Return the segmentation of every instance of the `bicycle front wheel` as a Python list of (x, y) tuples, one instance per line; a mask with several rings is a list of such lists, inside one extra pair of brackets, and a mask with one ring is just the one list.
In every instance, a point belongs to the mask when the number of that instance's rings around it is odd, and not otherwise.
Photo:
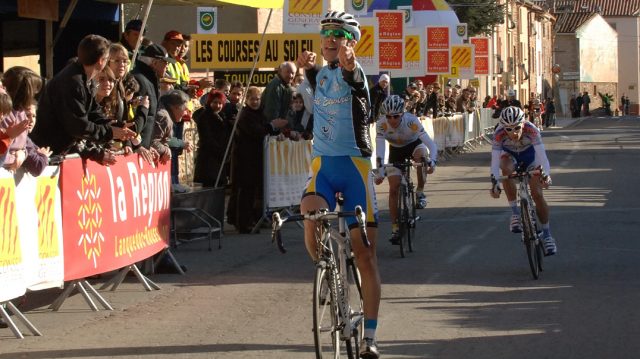
[(401, 257), (404, 258), (405, 254), (408, 250), (408, 243), (407, 239), (409, 235), (409, 231), (408, 220), (409, 213), (407, 209), (406, 197), (407, 193), (407, 189), (406, 185), (400, 185), (398, 196), (398, 212), (399, 238), (400, 242), (399, 244)]
[(338, 314), (338, 310), (335, 299), (329, 288), (333, 285), (331, 276), (326, 264), (321, 263), (316, 266), (313, 294), (313, 329), (316, 357), (318, 359), (323, 359), (331, 358), (336, 359), (340, 358), (338, 325), (339, 321)]
[(362, 294), (361, 281), (360, 274), (355, 263), (354, 258), (347, 259), (347, 281), (346, 285), (345, 298), (348, 302), (350, 307), (349, 319), (351, 326), (351, 336), (346, 343), (347, 354), (348, 358), (358, 359), (359, 357), (360, 350), (359, 346), (364, 334), (364, 318)]
[(415, 231), (417, 219), (415, 202), (416, 194), (411, 187), (408, 192), (408, 201), (407, 205), (409, 217), (408, 226), (408, 234), (407, 239), (409, 252), (413, 252), (415, 239)]
[(537, 280), (539, 277), (539, 271), (541, 266), (539, 261), (539, 257), (537, 254), (536, 234), (528, 202), (525, 200), (521, 200), (521, 220), (523, 228), (522, 235), (531, 271), (533, 278)]

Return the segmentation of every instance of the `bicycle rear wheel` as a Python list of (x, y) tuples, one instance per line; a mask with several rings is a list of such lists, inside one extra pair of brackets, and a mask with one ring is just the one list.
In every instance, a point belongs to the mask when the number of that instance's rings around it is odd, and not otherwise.
[(523, 228), (522, 237), (523, 235), (523, 241), (527, 254), (529, 264), (533, 278), (537, 280), (539, 277), (539, 273), (541, 265), (539, 261), (539, 257), (537, 254), (537, 247), (536, 240), (537, 234), (534, 227), (528, 202), (525, 200), (521, 200), (521, 220)]
[(407, 239), (409, 230), (408, 225), (408, 216), (409, 214), (406, 205), (406, 193), (407, 189), (406, 185), (401, 184), (399, 188), (398, 195), (398, 217), (400, 248), (400, 253), (402, 258), (404, 258), (405, 254), (408, 250), (408, 243)]
[(332, 280), (326, 263), (319, 263), (316, 267), (313, 294), (313, 329), (316, 357), (318, 359), (325, 359), (330, 358), (337, 359), (340, 357), (338, 331), (337, 333), (339, 320), (336, 302), (330, 289), (333, 285)]

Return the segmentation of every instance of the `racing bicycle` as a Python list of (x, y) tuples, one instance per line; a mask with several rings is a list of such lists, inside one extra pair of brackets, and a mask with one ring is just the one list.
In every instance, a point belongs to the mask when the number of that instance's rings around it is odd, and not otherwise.
[(523, 227), (522, 236), (522, 240), (525, 247), (531, 272), (534, 279), (538, 279), (543, 267), (544, 248), (538, 227), (538, 223), (535, 205), (530, 193), (529, 182), (532, 176), (537, 176), (544, 177), (543, 171), (538, 169), (527, 171), (519, 167), (514, 173), (507, 176), (502, 176), (497, 179), (500, 181), (510, 179), (516, 179), (519, 183), (517, 192), (519, 200), (521, 222)]
[[(313, 293), (313, 330), (316, 359), (328, 358), (339, 359), (343, 353), (350, 359), (359, 359), (359, 346), (364, 334), (364, 318), (361, 281), (351, 246), (351, 242), (344, 221), (345, 217), (356, 217), (365, 247), (370, 246), (366, 233), (366, 215), (360, 206), (356, 206), (355, 211), (331, 211), (324, 209), (282, 218), (278, 212), (273, 212), (272, 225), (272, 239), (282, 253), (286, 253), (281, 234), (281, 227), (286, 222), (309, 220), (315, 221), (316, 259)], [(338, 231), (331, 224), (331, 220), (339, 219)]]

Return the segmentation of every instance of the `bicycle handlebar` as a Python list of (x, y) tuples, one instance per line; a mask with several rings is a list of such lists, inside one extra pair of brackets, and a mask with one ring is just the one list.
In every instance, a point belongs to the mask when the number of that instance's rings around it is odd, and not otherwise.
[(326, 209), (321, 209), (304, 214), (294, 215), (282, 218), (278, 212), (274, 212), (272, 215), (272, 243), (276, 242), (278, 248), (281, 253), (286, 253), (280, 230), (284, 223), (305, 220), (310, 220), (314, 221), (321, 220), (328, 220), (346, 217), (356, 217), (361, 233), (363, 244), (367, 247), (371, 246), (366, 233), (366, 215), (361, 206), (357, 205), (354, 211), (329, 211)]
[(525, 171), (517, 171), (509, 175), (505, 176), (501, 176), (496, 179), (500, 181), (504, 180), (519, 178), (525, 177), (525, 176), (529, 178), (533, 176), (538, 176), (545, 177), (544, 171), (541, 169), (533, 169), (535, 170)]

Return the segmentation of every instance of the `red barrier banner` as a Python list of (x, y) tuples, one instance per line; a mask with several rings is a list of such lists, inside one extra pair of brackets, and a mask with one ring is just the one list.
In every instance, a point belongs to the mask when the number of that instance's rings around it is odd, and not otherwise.
[(154, 168), (135, 155), (127, 157), (119, 157), (116, 164), (108, 167), (89, 161), (78, 159), (65, 160), (61, 166), (62, 170), (60, 179), (63, 208), (64, 266), (65, 280), (73, 280), (117, 269), (145, 259), (168, 247), (171, 187), (170, 182), (170, 168), (168, 163)]

